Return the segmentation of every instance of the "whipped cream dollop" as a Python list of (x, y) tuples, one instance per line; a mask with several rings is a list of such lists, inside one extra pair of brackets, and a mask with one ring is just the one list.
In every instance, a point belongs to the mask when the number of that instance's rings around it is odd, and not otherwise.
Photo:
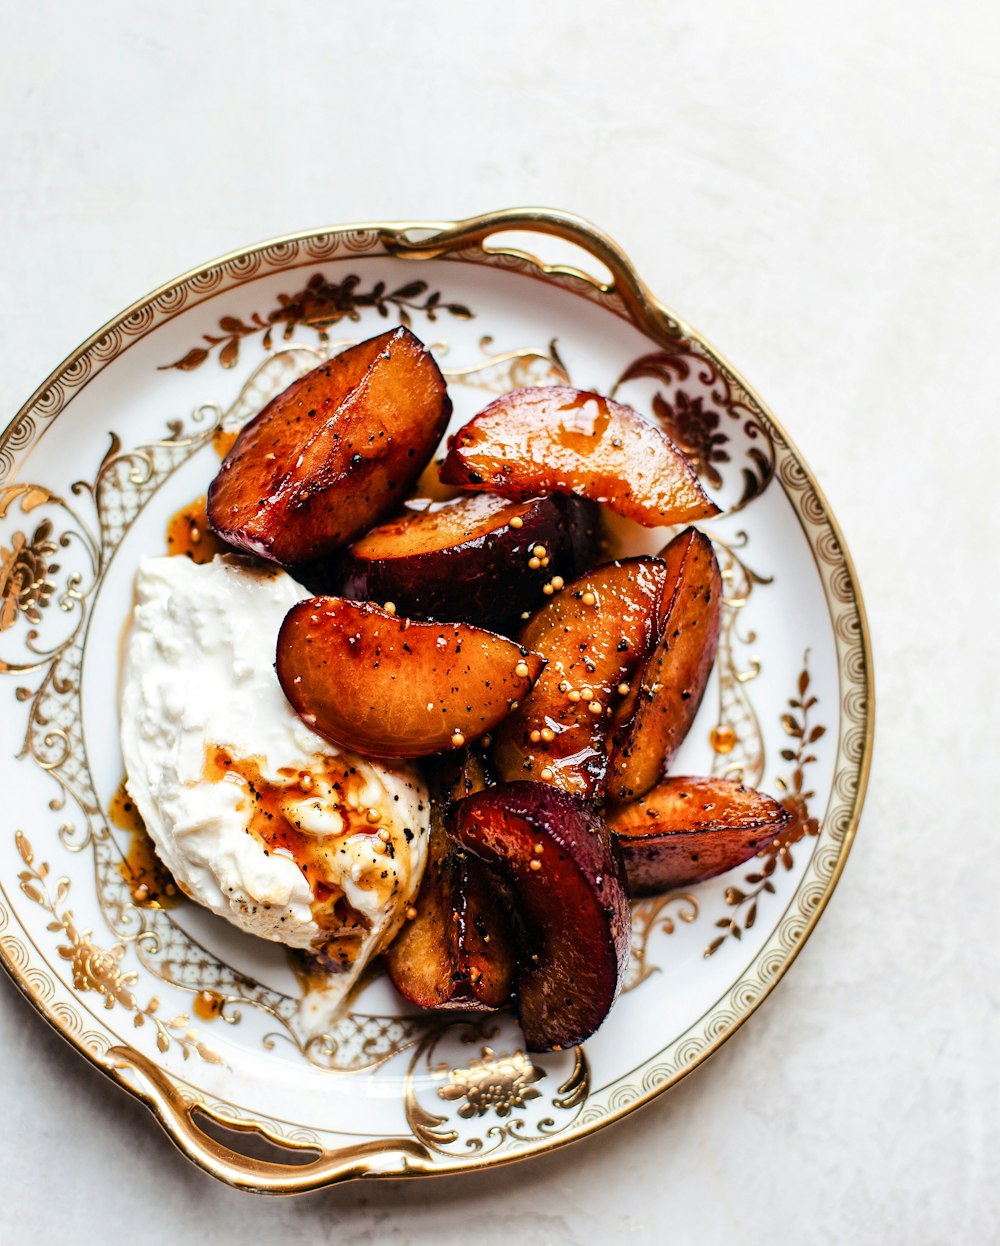
[(183, 557), (143, 558), (137, 576), (138, 602), (126, 646), (121, 701), (121, 738), (128, 790), (162, 859), (183, 893), (251, 934), (317, 953), (330, 971), (322, 988), (307, 995), (302, 1012), (311, 1032), (324, 1027), (367, 961), (391, 940), (418, 888), (426, 860), (429, 828), (428, 794), (416, 771), (406, 763), (375, 762), (339, 749), (310, 730), (287, 703), (274, 671), (276, 637), (288, 608), (310, 595), (284, 571), (225, 554), (200, 566)]

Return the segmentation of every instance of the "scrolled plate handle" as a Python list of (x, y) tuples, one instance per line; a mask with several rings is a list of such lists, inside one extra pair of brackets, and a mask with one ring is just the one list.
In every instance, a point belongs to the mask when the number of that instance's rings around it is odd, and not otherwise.
[[(506, 254), (530, 261), (547, 274), (562, 274), (581, 278), (605, 294), (619, 297), (637, 327), (664, 344), (686, 338), (688, 328), (658, 301), (638, 275), (628, 256), (613, 239), (588, 221), (576, 215), (545, 208), (513, 208), (433, 227), (426, 237), (412, 237), (409, 229), (383, 233), (382, 240), (388, 253), (398, 258), (418, 260), (436, 258), (472, 247), (493, 254)], [(576, 245), (598, 260), (611, 274), (611, 282), (604, 282), (575, 267), (546, 264), (537, 257), (512, 248), (486, 246), (488, 238), (502, 232), (527, 232), (557, 237)]]
[[(197, 1166), (228, 1185), (251, 1192), (274, 1194), (303, 1193), (341, 1181), (387, 1173), (398, 1177), (433, 1169), (428, 1150), (414, 1139), (388, 1138), (322, 1152), (316, 1159), (305, 1163), (280, 1163), (244, 1155), (209, 1136), (195, 1121), (193, 1114), (196, 1110), (226, 1129), (237, 1132), (242, 1127), (217, 1115), (204, 1104), (187, 1102), (166, 1072), (145, 1056), (131, 1048), (115, 1047), (108, 1054), (117, 1064), (132, 1067), (146, 1080), (145, 1088), (132, 1087), (151, 1110), (179, 1150)], [(269, 1138), (276, 1145), (299, 1151), (296, 1145)], [(256, 1127), (245, 1125), (244, 1132)]]

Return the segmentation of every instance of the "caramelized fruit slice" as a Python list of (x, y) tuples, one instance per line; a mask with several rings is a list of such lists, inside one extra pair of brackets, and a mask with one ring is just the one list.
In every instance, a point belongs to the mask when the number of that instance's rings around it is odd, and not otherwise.
[(640, 557), (607, 564), (585, 575), (555, 595), (526, 625), (520, 635), (520, 642), (547, 659), (547, 665), (531, 694), (495, 733), (494, 760), (502, 780), (538, 779), (589, 798), (601, 795), (608, 768), (608, 746), (615, 708), (625, 694), (618, 689), (641, 672), (658, 642), (666, 580), (666, 567), (658, 558)]
[(627, 406), (596, 394), (561, 386), (520, 389), (497, 398), (450, 439), (450, 449), (439, 472), (442, 482), (490, 490), (511, 498), (523, 498), (539, 494), (572, 493), (600, 502), (647, 527), (692, 521), (719, 513), (683, 454), (660, 429)]
[(409, 330), (400, 327), (352, 347), (308, 373), (271, 401), (241, 432), (208, 491), (208, 517), (215, 532), (232, 545), (287, 565), (309, 562), (352, 540), (394, 508), (416, 480), (444, 432), (451, 410), (442, 376), (429, 352)]
[(467, 624), (410, 622), (371, 604), (318, 596), (298, 603), (286, 615), (278, 636), (276, 670), (287, 699), (308, 726), (341, 747), (379, 758), (417, 757), (455, 748), (494, 728), (529, 691), (545, 665), (543, 659), (503, 637)]
[(387, 970), (394, 986), (407, 1000), (423, 1008), (479, 1011), (501, 1008), (511, 996), (515, 970), (515, 950), (509, 915), (492, 874), (479, 860), (457, 849), (439, 824), (431, 832), (429, 860), (415, 905), (416, 916), (407, 922), (386, 953)]
[(370, 531), (344, 553), (335, 586), (343, 597), (393, 602), (401, 612), (413, 616), (502, 625), (518, 621), (522, 612), (542, 600), (542, 586), (558, 575), (571, 580), (591, 561), (597, 546), (598, 508), (577, 498), (543, 498), (517, 502), (489, 494), (475, 494), (413, 510)]
[(431, 829), (428, 862), (414, 907), (417, 915), (409, 919), (386, 952), (387, 969), (395, 988), (410, 1002), (428, 1009), (486, 1010), (501, 1007), (510, 997), (515, 969), (515, 952), (508, 907), (499, 887), (499, 880), (476, 858), (460, 850), (445, 832), (445, 819), (452, 803), (485, 788), (489, 781), (482, 754), (467, 748), (432, 759), (426, 770), (431, 794)]
[(631, 895), (645, 895), (696, 883), (735, 868), (768, 845), (789, 821), (789, 814), (776, 800), (731, 780), (672, 776), (642, 799), (621, 807), (609, 815), (608, 824), (621, 849)]
[(515, 983), (519, 1017), (528, 1049), (538, 1051), (568, 1047), (584, 1041), (600, 1027), (618, 993), (629, 958), (630, 918), (620, 858), (600, 817), (580, 799), (546, 784), (521, 782), (497, 785), (455, 804), (448, 824), (454, 839), (508, 879), (524, 934)]
[(662, 622), (662, 637), (658, 650), (617, 711), (607, 793), (614, 799), (623, 802), (643, 795), (660, 779), (688, 732), (698, 710), (714, 662), (721, 624), (722, 578), (710, 539), (691, 527), (674, 539), (660, 555), (667, 567), (666, 608)]

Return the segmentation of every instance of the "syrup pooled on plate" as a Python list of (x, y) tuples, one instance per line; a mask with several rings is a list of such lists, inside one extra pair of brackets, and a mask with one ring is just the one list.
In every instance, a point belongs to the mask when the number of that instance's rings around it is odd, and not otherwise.
[(141, 907), (156, 908), (170, 908), (178, 903), (181, 893), (173, 877), (160, 860), (138, 812), (129, 795), (123, 779), (111, 800), (108, 810), (109, 819), (114, 826), (130, 833), (131, 841), (118, 870), (129, 886), (133, 901)]
[(166, 531), (167, 551), (169, 555), (184, 556), (199, 564), (209, 562), (218, 554), (234, 551), (216, 535), (209, 526), (206, 509), (206, 497), (203, 495), (177, 510), (168, 522)]

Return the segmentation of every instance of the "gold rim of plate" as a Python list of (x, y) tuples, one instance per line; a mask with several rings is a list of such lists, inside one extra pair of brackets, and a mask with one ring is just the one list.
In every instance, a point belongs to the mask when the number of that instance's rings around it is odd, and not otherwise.
[[(193, 1116), (196, 1110), (232, 1130), (253, 1131), (288, 1146), (255, 1120), (232, 1120), (133, 1047), (90, 1047), (60, 1012), (47, 1007), (45, 990), (17, 963), (5, 938), (0, 938), (0, 963), (26, 998), (55, 1030), (112, 1080), (148, 1106), (177, 1147), (196, 1165), (233, 1187), (274, 1194), (299, 1193), (357, 1177), (441, 1175), (502, 1165), (559, 1147), (613, 1123), (665, 1092), (719, 1049), (764, 1001), (790, 966), (821, 915), (841, 875), (855, 836), (867, 786), (874, 738), (874, 694), (870, 635), (856, 572), (837, 523), (816, 480), (782, 426), (743, 378), (709, 342), (651, 294), (624, 252), (609, 237), (580, 217), (550, 209), (514, 208), (455, 222), (364, 223), (289, 234), (229, 253), (164, 284), (124, 310), (83, 342), (36, 390), (0, 436), (0, 482), (12, 476), (15, 454), (28, 450), (92, 375), (153, 329), (201, 301), (264, 275), (334, 259), (382, 255), (409, 261), (440, 259), (496, 266), (567, 289), (633, 323), (655, 346), (668, 347), (682, 338), (696, 345), (747, 395), (792, 469), (780, 479), (816, 561), (835, 633), (840, 698), (838, 745), (831, 790), (843, 796), (838, 826), (829, 834), (821, 888), (815, 885), (790, 927), (788, 917), (806, 882), (801, 881), (781, 921), (754, 960), (699, 1021), (705, 1041), (693, 1044), (662, 1077), (635, 1077), (655, 1056), (631, 1074), (638, 1083), (611, 1097), (606, 1111), (579, 1117), (563, 1131), (523, 1151), (460, 1160), (430, 1155), (412, 1140), (391, 1137), (328, 1151), (306, 1164), (285, 1164), (245, 1156), (205, 1134)], [(538, 233), (576, 244), (607, 269), (611, 280), (603, 281), (576, 267), (548, 264), (522, 249), (486, 245), (491, 236), (505, 232)], [(145, 1088), (127, 1080), (129, 1071), (141, 1073)], [(819, 551), (817, 536), (824, 529), (831, 537)]]

